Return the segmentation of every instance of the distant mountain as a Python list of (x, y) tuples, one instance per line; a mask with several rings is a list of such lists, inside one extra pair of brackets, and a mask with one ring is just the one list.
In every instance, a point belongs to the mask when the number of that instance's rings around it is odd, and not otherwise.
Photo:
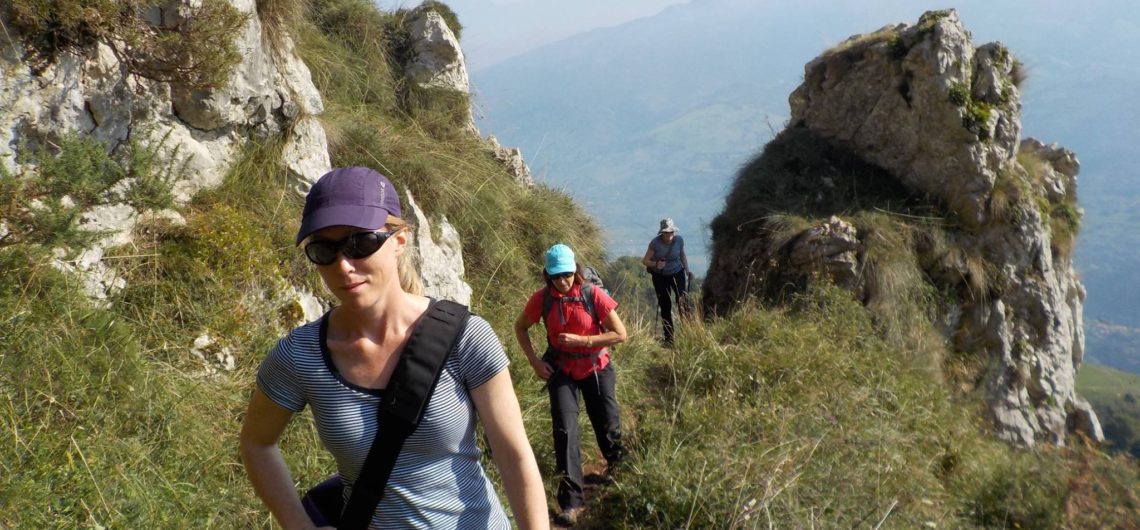
[[(804, 63), (846, 37), (905, 20), (915, 20), (923, 10), (947, 7), (927, 1), (803, 1), (695, 0), (644, 19), (571, 37), (472, 74), (482, 115), (481, 129), (521, 148), (540, 180), (571, 192), (607, 229), (611, 254), (641, 254), (660, 217), (672, 216), (688, 237), (690, 262), (704, 270), (708, 221), (723, 207), (723, 198), (736, 173), (782, 127), (788, 113), (787, 96), (801, 81)], [(990, 2), (967, 0), (955, 6), (977, 43), (1000, 40), (1025, 64), (1029, 77), (1022, 87), (1023, 134), (1076, 150), (1082, 163), (1079, 195), (1085, 216), (1075, 258), (1088, 290), (1085, 318), (1140, 327), (1140, 220), (1140, 122), (1140, 15), (1134, 2)], [(1118, 366), (1133, 364), (1111, 361), (1115, 355), (1132, 355), (1090, 337), (1089, 358)]]

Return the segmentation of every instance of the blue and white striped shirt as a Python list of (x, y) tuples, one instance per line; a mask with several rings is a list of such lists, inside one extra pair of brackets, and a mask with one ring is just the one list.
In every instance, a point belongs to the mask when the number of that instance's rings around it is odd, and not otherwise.
[[(423, 419), (416, 431), (406, 440), (369, 528), (510, 528), (510, 523), (495, 492), (480, 463), (480, 451), (475, 438), (476, 412), (469, 393), (507, 367), (508, 359), (490, 325), (482, 318), (472, 315), (434, 390)], [(334, 367), (326, 343), (328, 313), (319, 320), (296, 328), (277, 343), (260, 366), (257, 377), (258, 386), (274, 403), (295, 413), (310, 405), (321, 442), (336, 460), (339, 473), (344, 480), (346, 503), (377, 431), (377, 408), (383, 390), (362, 388), (345, 380)]]

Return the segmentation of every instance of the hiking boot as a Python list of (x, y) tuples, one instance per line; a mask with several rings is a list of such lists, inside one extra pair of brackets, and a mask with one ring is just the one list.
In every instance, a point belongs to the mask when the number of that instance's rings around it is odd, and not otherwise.
[(615, 461), (607, 464), (604, 474), (605, 479), (611, 484), (616, 481), (616, 477), (618, 473), (619, 463)]
[(565, 509), (554, 518), (554, 522), (561, 526), (570, 527), (576, 525), (584, 509), (582, 506), (573, 508)]

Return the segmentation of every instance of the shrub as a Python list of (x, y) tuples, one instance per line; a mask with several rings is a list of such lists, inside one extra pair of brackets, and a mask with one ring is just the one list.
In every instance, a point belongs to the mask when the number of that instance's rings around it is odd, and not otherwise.
[(131, 73), (150, 79), (178, 84), (194, 89), (215, 88), (225, 83), (233, 66), (242, 60), (232, 40), (246, 23), (247, 17), (225, 0), (204, 0), (174, 27), (152, 26), (146, 19), (146, 13), (158, 9), (163, 4), (155, 0), (12, 0), (8, 8), (13, 27), (21, 31), (29, 41), (29, 58), (35, 69), (41, 69), (51, 63), (59, 52), (87, 47), (97, 41), (109, 45)]
[(969, 86), (963, 83), (957, 83), (952, 86), (949, 91), (949, 101), (956, 106), (962, 107), (966, 105), (971, 99)]

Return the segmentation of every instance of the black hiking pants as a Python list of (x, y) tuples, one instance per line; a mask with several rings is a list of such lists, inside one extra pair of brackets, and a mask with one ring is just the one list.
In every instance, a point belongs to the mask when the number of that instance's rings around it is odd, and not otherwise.
[(673, 300), (675, 299), (682, 315), (687, 315), (690, 307), (688, 296), (687, 276), (683, 269), (673, 275), (653, 274), (652, 279), (660, 311), (662, 321), (665, 344), (673, 343), (674, 327), (672, 315)]
[(575, 380), (557, 368), (547, 383), (551, 404), (553, 432), (557, 471), (560, 475), (557, 497), (559, 506), (564, 510), (584, 505), (583, 488), (584, 483), (578, 422), (580, 393), (602, 454), (610, 465), (618, 464), (624, 453), (621, 437), (619, 412), (615, 395), (615, 373), (612, 361), (605, 368), (579, 380)]

